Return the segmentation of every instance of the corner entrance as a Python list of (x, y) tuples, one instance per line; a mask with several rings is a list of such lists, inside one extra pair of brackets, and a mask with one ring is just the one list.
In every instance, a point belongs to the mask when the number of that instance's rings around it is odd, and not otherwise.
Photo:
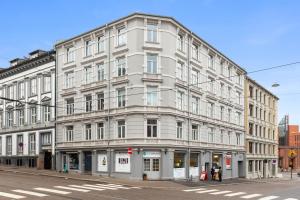
[(160, 179), (160, 159), (161, 155), (160, 152), (144, 152), (143, 155), (143, 161), (144, 169), (143, 171), (146, 175), (147, 173), (147, 178), (150, 179), (155, 180)]

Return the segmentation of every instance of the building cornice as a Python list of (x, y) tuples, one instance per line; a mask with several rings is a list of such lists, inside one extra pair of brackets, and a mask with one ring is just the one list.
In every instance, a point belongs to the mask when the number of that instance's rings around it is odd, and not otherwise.
[(55, 51), (53, 50), (50, 51), (45, 53), (35, 58), (26, 60), (12, 67), (11, 67), (4, 69), (0, 72), (0, 79), (3, 79), (14, 75), (25, 71), (42, 65), (46, 64), (50, 62), (55, 61)]

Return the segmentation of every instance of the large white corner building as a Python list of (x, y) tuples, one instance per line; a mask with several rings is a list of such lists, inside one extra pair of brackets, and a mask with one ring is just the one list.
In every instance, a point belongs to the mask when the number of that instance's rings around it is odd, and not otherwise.
[[(135, 13), (56, 44), (55, 46), (57, 62), (56, 78), (57, 122), (56, 170), (67, 170), (72, 173), (87, 173), (99, 175), (141, 179), (146, 174), (148, 179), (184, 179), (192, 177), (199, 179), (200, 171), (210, 171), (210, 167), (222, 167), (224, 178), (245, 177), (244, 114), (244, 70), (223, 54), (173, 18), (163, 16)], [(132, 154), (127, 153), (132, 150)]]

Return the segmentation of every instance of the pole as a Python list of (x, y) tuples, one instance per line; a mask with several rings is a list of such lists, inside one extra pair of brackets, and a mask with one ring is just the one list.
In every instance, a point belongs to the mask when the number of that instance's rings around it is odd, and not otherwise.
[(292, 180), (292, 176), (293, 166), (293, 162), (294, 158), (291, 158), (291, 178)]

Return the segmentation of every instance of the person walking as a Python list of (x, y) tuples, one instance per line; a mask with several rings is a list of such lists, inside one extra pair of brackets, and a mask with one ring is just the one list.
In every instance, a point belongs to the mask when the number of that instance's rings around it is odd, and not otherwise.
[(215, 170), (213, 166), (211, 169), (211, 179), (214, 180), (215, 180), (214, 174), (215, 176)]
[(219, 182), (222, 182), (222, 170), (220, 166), (219, 169), (218, 173), (219, 177)]

